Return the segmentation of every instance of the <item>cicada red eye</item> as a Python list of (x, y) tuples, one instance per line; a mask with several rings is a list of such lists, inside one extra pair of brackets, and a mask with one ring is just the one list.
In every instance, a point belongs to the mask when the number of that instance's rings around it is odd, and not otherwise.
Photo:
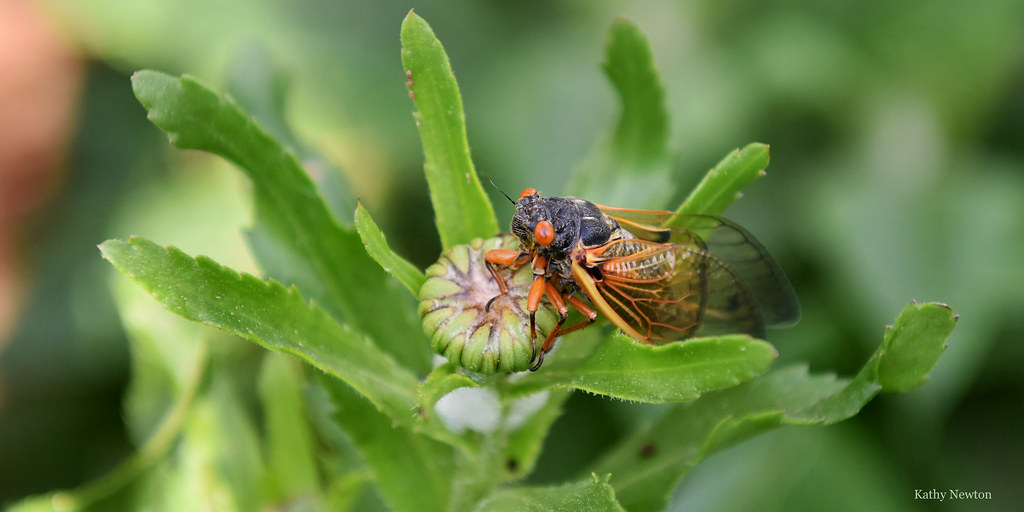
[(522, 191), (520, 195), (520, 199), (527, 196), (538, 195), (538, 191), (534, 188), (527, 188)]
[(554, 229), (551, 223), (547, 220), (543, 220), (538, 222), (535, 228), (534, 237), (537, 243), (543, 246), (549, 246), (554, 241), (555, 235)]

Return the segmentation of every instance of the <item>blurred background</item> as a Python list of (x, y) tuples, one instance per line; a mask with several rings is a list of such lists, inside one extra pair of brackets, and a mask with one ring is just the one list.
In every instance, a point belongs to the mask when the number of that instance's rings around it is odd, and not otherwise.
[[(806, 361), (813, 372), (855, 373), (881, 341), (883, 329), (910, 300), (947, 302), (961, 318), (927, 385), (909, 394), (878, 397), (854, 419), (829, 428), (783, 428), (710, 458), (690, 474), (674, 496), (674, 510), (928, 510), (935, 504), (913, 500), (915, 489), (990, 491), (994, 501), (945, 503), (943, 509), (1009, 508), (1024, 499), (1024, 378), (1024, 321), (1020, 312), (1024, 272), (1024, 4), (1021, 0), (862, 2), (691, 2), (393, 2), (136, 0), (0, 1), (0, 505), (34, 493), (79, 485), (107, 472), (133, 450), (121, 413), (131, 358), (110, 290), (116, 276), (95, 247), (105, 239), (140, 235), (253, 272), (240, 231), (249, 226), (248, 184), (227, 163), (205, 154), (174, 150), (132, 96), (129, 77), (138, 68), (192, 74), (219, 91), (245, 81), (249, 67), (268, 62), (288, 79), (268, 86), (282, 91), (287, 123), (302, 143), (339, 169), (337, 195), (362, 199), (400, 253), (424, 268), (439, 252), (399, 50), (399, 23), (411, 7), (431, 24), (451, 58), (464, 100), (468, 134), (478, 172), (511, 194), (531, 185), (546, 194), (562, 194), (576, 164), (611, 130), (618, 102), (600, 67), (608, 28), (618, 14), (634, 20), (649, 37), (667, 96), (680, 199), (726, 152), (758, 140), (772, 146), (768, 176), (748, 187), (727, 215), (757, 234), (789, 274), (805, 308), (799, 326), (770, 333), (783, 364)], [(583, 455), (614, 440), (629, 408), (577, 392), (557, 426)], [(541, 459), (535, 481), (552, 482), (565, 473), (554, 456)], [(490, 189), (502, 225), (511, 217), (511, 205)], [(608, 429), (574, 428), (603, 420)]]

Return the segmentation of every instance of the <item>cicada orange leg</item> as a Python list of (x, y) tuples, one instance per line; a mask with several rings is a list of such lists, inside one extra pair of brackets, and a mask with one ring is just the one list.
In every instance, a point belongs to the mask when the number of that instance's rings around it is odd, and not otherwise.
[[(507, 284), (503, 278), (499, 276), (493, 265), (497, 264), (514, 269), (518, 268), (528, 260), (529, 253), (522, 252), (517, 250), (503, 249), (494, 249), (485, 253), (485, 265), (498, 285), (501, 295), (508, 292)], [(488, 303), (485, 309), (489, 309), (490, 304), (493, 300), (493, 298)]]
[[(548, 335), (541, 347), (536, 362), (529, 370), (536, 371), (541, 367), (545, 355), (551, 348), (556, 338), (561, 335), (566, 334), (585, 327), (596, 321), (597, 313), (578, 298), (572, 295), (563, 296), (550, 281), (543, 276), (537, 276), (531, 288), (531, 297), (534, 288), (541, 288), (559, 315), (559, 320)], [(568, 316), (568, 309), (566, 302), (586, 317), (584, 320), (567, 328), (561, 328)], [(531, 312), (531, 328), (533, 323), (534, 314), (539, 304), (541, 293), (538, 293), (535, 306), (528, 299), (528, 308)], [(537, 282), (542, 282), (544, 286), (538, 286)]]
[[(535, 255), (533, 265), (535, 277), (527, 296), (527, 310), (530, 315), (530, 326), (532, 350), (531, 361), (538, 361), (531, 367), (531, 371), (538, 370), (543, 362), (544, 354), (550, 350), (556, 338), (560, 335), (583, 328), (596, 320), (598, 314), (577, 297), (570, 295), (563, 296), (550, 281), (551, 275), (547, 275), (547, 259), (539, 255)], [(495, 249), (485, 253), (485, 264), (498, 285), (501, 295), (508, 292), (506, 281), (498, 274), (493, 265), (499, 265), (515, 269), (521, 266), (528, 260), (530, 253), (504, 249)], [(559, 320), (548, 335), (538, 352), (536, 342), (536, 314), (543, 296), (546, 296), (559, 315)], [(567, 303), (586, 317), (583, 321), (564, 329), (561, 328), (568, 316)], [(496, 297), (490, 300), (485, 308), (487, 310)]]
[[(490, 306), (498, 296), (508, 293), (507, 283), (497, 272), (493, 265), (499, 265), (513, 269), (517, 269), (529, 260), (531, 253), (507, 249), (494, 249), (485, 253), (485, 265), (499, 287), (499, 295), (491, 298), (485, 306), (485, 311), (489, 311)], [(531, 327), (531, 339), (532, 351), (530, 361), (534, 360), (537, 354), (535, 320), (535, 313), (539, 306), (539, 301), (544, 292), (541, 285), (539, 294), (533, 289), (538, 287), (536, 279), (531, 286), (528, 298), (528, 309), (530, 313)], [(540, 258), (542, 266), (546, 266), (546, 261), (538, 255), (534, 260), (535, 273), (538, 264), (536, 260)]]

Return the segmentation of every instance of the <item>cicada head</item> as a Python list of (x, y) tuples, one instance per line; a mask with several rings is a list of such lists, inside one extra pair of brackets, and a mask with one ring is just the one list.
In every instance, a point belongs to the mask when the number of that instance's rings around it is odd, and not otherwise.
[(547, 256), (557, 259), (564, 258), (577, 243), (580, 235), (580, 217), (574, 203), (566, 198), (552, 197), (540, 197), (535, 189), (529, 188), (524, 190), (516, 204), (516, 210), (511, 223), (511, 231), (520, 240), (522, 250), (528, 252), (539, 251)]
[(519, 239), (523, 249), (527, 251), (534, 251), (537, 245), (534, 239), (534, 230), (537, 222), (543, 218), (538, 213), (537, 203), (539, 198), (535, 189), (526, 189), (515, 203), (515, 211), (511, 223), (511, 232)]

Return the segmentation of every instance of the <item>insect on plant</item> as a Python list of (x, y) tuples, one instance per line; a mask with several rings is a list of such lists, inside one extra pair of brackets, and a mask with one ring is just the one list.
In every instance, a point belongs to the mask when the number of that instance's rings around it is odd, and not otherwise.
[[(515, 268), (531, 262), (534, 276), (526, 301), (531, 323), (532, 371), (539, 369), (557, 337), (593, 324), (600, 312), (614, 325), (642, 344), (662, 344), (702, 335), (741, 333), (763, 338), (765, 326), (794, 324), (800, 316), (800, 305), (791, 284), (766, 249), (748, 231), (728, 220), (711, 215), (681, 214), (672, 221), (673, 228), (664, 226), (674, 212), (617, 208), (600, 205), (576, 197), (541, 197), (536, 189), (526, 188), (516, 201), (510, 230), (520, 241), (520, 249), (493, 249), (485, 254), (486, 265), (503, 295), (509, 290), (494, 265)], [(538, 350), (535, 315), (545, 295), (560, 317)], [(571, 306), (584, 316), (584, 320), (563, 329)], [(576, 294), (581, 291), (589, 305)]]

